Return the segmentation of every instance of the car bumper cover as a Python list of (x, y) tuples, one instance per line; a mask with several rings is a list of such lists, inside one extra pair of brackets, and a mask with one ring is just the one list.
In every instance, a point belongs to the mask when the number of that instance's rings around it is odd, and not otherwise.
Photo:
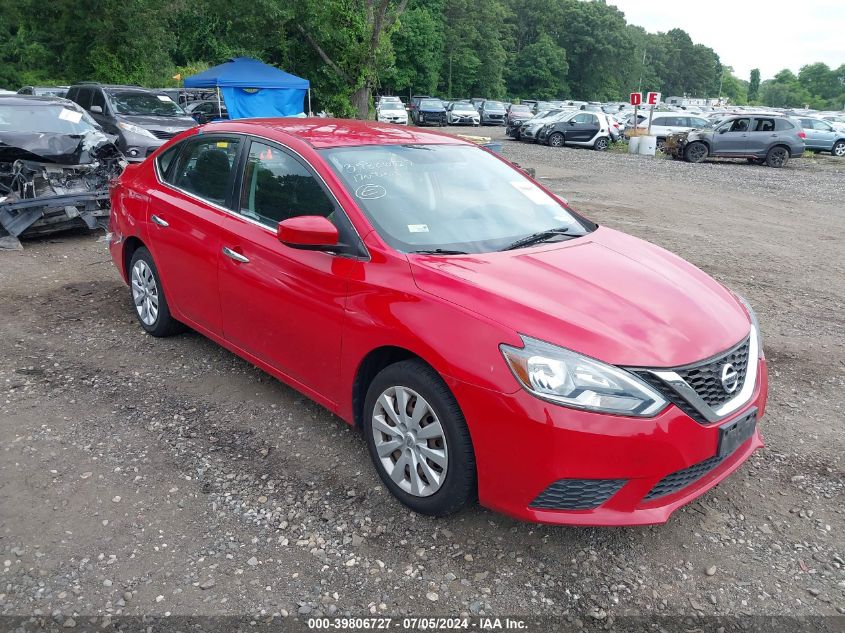
[(511, 394), (496, 393), (458, 381), (449, 381), (467, 420), (475, 448), (478, 471), (479, 501), (486, 507), (523, 520), (554, 524), (610, 526), (658, 524), (666, 522), (675, 510), (697, 498), (734, 472), (752, 453), (764, 445), (757, 424), (750, 436), (724, 455), (719, 456), (720, 428), (744, 416), (755, 415), (758, 422), (766, 409), (767, 379), (765, 360), (761, 360), (753, 397), (736, 412), (713, 424), (701, 425), (672, 404), (654, 418), (631, 418), (576, 410), (547, 403), (521, 390)]

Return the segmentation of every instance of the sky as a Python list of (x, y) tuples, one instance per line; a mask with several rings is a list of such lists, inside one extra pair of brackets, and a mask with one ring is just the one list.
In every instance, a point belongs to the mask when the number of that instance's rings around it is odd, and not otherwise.
[(607, 4), (617, 6), (625, 15), (628, 23), (640, 26), (651, 32), (666, 31), (676, 28), (684, 29), (694, 42), (709, 46), (718, 54), (723, 65), (732, 66), (737, 77), (747, 80), (752, 68), (760, 68), (763, 81), (786, 67), (797, 73), (801, 66), (821, 61), (834, 69), (845, 62), (845, 0), (802, 0), (798, 2), (755, 0), (707, 0), (703, 2), (686, 0), (607, 0)]

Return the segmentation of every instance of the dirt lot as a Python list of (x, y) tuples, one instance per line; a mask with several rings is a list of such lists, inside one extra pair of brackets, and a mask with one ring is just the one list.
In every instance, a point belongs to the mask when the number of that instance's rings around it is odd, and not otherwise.
[(845, 506), (842, 434), (845, 396), (845, 171), (829, 159), (792, 165), (781, 171), (727, 162), (693, 165), (575, 149), (556, 150), (504, 141), (504, 154), (537, 170), (538, 177), (596, 221), (644, 237), (678, 253), (750, 299), (760, 316), (771, 377), (770, 405), (761, 427), (768, 445), (722, 485), (673, 516), (666, 526), (634, 529), (576, 529), (523, 524), (476, 507), (443, 521), (414, 516), (389, 498), (371, 468), (362, 439), (339, 419), (195, 333), (159, 341), (144, 334), (135, 322), (129, 297), (98, 236), (78, 235), (25, 243), (23, 252), (0, 252), (0, 614), (38, 615), (69, 628), (86, 615), (235, 614), (264, 618), (322, 614), (523, 614), (571, 616), (572, 625), (603, 625), (630, 614), (740, 615), (745, 614), (833, 615), (845, 612)]

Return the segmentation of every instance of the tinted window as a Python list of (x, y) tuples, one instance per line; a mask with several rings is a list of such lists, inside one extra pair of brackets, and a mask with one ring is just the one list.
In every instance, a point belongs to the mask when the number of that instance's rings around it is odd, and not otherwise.
[(167, 116), (171, 117), (184, 116), (185, 112), (166, 95), (137, 90), (129, 91), (110, 92), (110, 97), (117, 114), (134, 115)]
[(775, 128), (774, 119), (768, 118), (760, 118), (755, 120), (755, 124), (754, 131), (761, 132), (772, 132)]
[(334, 210), (333, 205), (315, 178), (299, 161), (278, 148), (259, 143), (252, 142), (245, 169), (241, 190), (239, 209), (240, 213), (275, 229), (279, 222), (288, 218), (306, 215), (319, 215), (328, 218)]
[(168, 179), (173, 184), (183, 190), (220, 205), (224, 205), (230, 188), (230, 182), (236, 160), (239, 142), (236, 138), (208, 137), (200, 140), (190, 142), (180, 156), (173, 177)]
[(75, 101), (84, 108), (89, 110), (90, 106), (93, 89), (87, 87), (80, 87), (78, 90)]
[(101, 89), (95, 89), (93, 92), (93, 96), (91, 106), (99, 106), (102, 108), (102, 112), (105, 113), (107, 112), (104, 95)]
[(744, 132), (749, 129), (750, 119), (746, 118), (742, 118), (740, 119), (736, 119), (725, 123), (728, 132)]

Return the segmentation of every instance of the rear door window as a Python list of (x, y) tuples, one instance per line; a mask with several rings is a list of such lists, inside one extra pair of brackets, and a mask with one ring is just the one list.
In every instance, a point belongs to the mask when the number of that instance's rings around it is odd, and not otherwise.
[(225, 206), (230, 196), (237, 160), (240, 141), (237, 137), (224, 137), (220, 136), (210, 137), (205, 136), (200, 139), (189, 141), (181, 153), (172, 178), (168, 178), (169, 182), (179, 189), (220, 206)]
[(774, 119), (768, 118), (756, 118), (755, 121), (754, 132), (772, 132), (775, 130), (775, 126)]

